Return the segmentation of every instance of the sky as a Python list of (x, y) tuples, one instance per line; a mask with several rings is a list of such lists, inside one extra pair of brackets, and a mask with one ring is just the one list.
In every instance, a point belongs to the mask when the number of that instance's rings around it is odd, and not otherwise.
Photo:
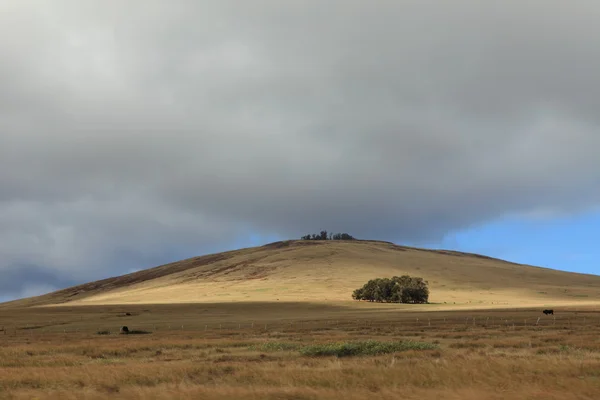
[(194, 256), (292, 238), (323, 229), (403, 244), (469, 251), (535, 265), (596, 274), (599, 251), (591, 240), (600, 233), (600, 84), (599, 3), (591, 1), (506, 1), (502, 2), (456, 1), (261, 0), (237, 1), (133, 1), (23, 0), (0, 3), (0, 286), (0, 300), (29, 296)]

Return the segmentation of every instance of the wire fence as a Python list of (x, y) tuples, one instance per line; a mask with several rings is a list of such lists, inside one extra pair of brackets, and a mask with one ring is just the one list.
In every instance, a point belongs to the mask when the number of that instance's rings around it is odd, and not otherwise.
[(423, 316), (386, 320), (382, 318), (372, 319), (335, 319), (331, 318), (315, 320), (256, 320), (204, 321), (200, 320), (172, 321), (136, 321), (135, 317), (126, 319), (105, 321), (89, 320), (57, 320), (41, 321), (36, 324), (6, 324), (0, 327), (0, 337), (14, 335), (38, 335), (48, 333), (70, 333), (119, 334), (123, 326), (127, 326), (130, 333), (158, 333), (184, 331), (189, 332), (248, 332), (257, 333), (272, 332), (291, 333), (300, 331), (317, 333), (335, 330), (358, 331), (394, 330), (399, 332), (406, 331), (484, 329), (550, 329), (554, 328), (567, 329), (591, 329), (600, 327), (600, 315), (590, 316), (543, 316), (535, 317), (510, 317), (488, 316), (445, 317), (428, 318)]

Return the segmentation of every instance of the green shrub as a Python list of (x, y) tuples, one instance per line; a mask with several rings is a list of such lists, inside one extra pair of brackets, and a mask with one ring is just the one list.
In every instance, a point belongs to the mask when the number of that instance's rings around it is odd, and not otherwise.
[(369, 340), (367, 341), (347, 342), (343, 342), (324, 344), (319, 344), (306, 346), (300, 349), (300, 353), (305, 356), (337, 356), (337, 357), (378, 355), (410, 350), (427, 350), (438, 349), (437, 345), (429, 343), (408, 341), (384, 342)]

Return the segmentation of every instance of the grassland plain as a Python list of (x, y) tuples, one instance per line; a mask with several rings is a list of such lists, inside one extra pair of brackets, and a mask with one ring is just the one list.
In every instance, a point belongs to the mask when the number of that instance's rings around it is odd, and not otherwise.
[[(92, 399), (115, 398), (150, 399), (365, 399), (492, 399), (600, 399), (600, 311), (595, 307), (555, 307), (555, 316), (542, 315), (541, 309), (506, 309), (409, 312), (396, 305), (341, 305), (273, 302), (257, 303), (195, 304), (0, 308), (0, 399)], [(118, 330), (123, 325), (146, 334), (119, 335)]]

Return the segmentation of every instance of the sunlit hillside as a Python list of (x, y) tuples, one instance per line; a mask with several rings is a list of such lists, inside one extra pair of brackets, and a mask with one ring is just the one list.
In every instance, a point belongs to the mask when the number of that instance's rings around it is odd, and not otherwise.
[(600, 297), (600, 277), (516, 264), (479, 255), (449, 251), (416, 249), (378, 241), (309, 241), (300, 240), (273, 243), (263, 246), (197, 257), (122, 276), (82, 285), (42, 296), (5, 304), (11, 306), (62, 304), (77, 305), (212, 302), (284, 301), (315, 302), (353, 302), (350, 293), (370, 279), (405, 274), (422, 277), (430, 283), (430, 304), (421, 307), (492, 307), (582, 304), (593, 303)]

